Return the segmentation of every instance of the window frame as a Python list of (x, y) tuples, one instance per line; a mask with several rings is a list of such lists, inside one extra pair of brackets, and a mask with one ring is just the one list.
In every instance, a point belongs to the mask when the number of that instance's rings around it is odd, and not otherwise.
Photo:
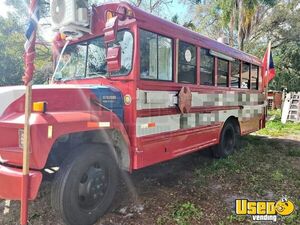
[[(251, 66), (252, 64), (248, 62), (242, 61), (241, 60), (241, 65), (240, 78), (241, 76), (240, 83), (240, 89), (243, 90), (251, 90)], [(243, 68), (244, 64), (247, 64), (249, 66), (248, 73), (248, 87), (246, 88), (242, 88), (243, 74)]]
[[(67, 80), (65, 81), (83, 80), (87, 80), (91, 79), (100, 78), (104, 76), (102, 75), (97, 75), (89, 77), (86, 76), (88, 59), (88, 47), (90, 42), (94, 40), (99, 38), (103, 38), (104, 40), (104, 35), (100, 35), (98, 36), (92, 37), (88, 39), (77, 42), (71, 43), (67, 46), (77, 45), (79, 44), (86, 43), (87, 45), (87, 47), (85, 59), (85, 63), (86, 67), (85, 68), (85, 72), (84, 77), (78, 78), (74, 78), (76, 77)], [(134, 33), (131, 29), (127, 28), (123, 28), (119, 30), (118, 31), (118, 32), (125, 31), (129, 32), (132, 35), (133, 41), (132, 51), (131, 68), (127, 73), (116, 75), (110, 75), (106, 77), (114, 78), (127, 77), (125, 76), (129, 76), (133, 69), (135, 54), (134, 56), (135, 50), (135, 41), (136, 41)], [(55, 61), (54, 68), (56, 68), (58, 61), (59, 57), (56, 57)]]
[[(212, 83), (211, 85), (201, 84), (201, 66), (202, 62), (201, 57), (201, 49), (204, 49), (208, 51), (208, 54), (210, 50), (211, 49), (207, 48), (200, 46), (199, 49), (199, 54), (197, 54), (197, 57), (199, 57), (199, 66), (198, 64), (199, 70), (199, 75), (197, 73), (197, 76), (199, 76), (199, 85), (201, 87), (206, 87), (211, 88), (216, 87), (216, 57), (212, 55), (209, 55), (212, 57), (213, 61), (212, 70), (213, 68), (212, 75)], [(225, 88), (223, 87), (218, 87), (221, 88)]]
[(230, 64), (230, 76), (229, 87), (235, 89), (242, 89), (241, 86), (241, 81), (242, 77), (241, 79), (242, 64), (242, 60), (235, 58), (234, 58), (236, 62), (237, 60), (239, 63), (239, 74), (238, 78), (239, 80), (238, 87), (233, 87), (232, 84), (232, 70), (233, 66), (231, 66), (235, 63), (233, 63), (234, 61), (231, 61)]
[[(250, 90), (255, 90), (259, 90), (259, 74), (260, 68), (259, 66), (255, 64), (251, 64), (250, 80), (251, 85), (250, 86)], [(256, 69), (256, 88), (254, 89), (252, 86), (252, 67), (255, 67)]]
[[(219, 88), (228, 88), (230, 87), (229, 84), (230, 70), (229, 72), (230, 66), (230, 61), (228, 60), (217, 57), (215, 57), (216, 59), (216, 79), (215, 86)], [(219, 72), (219, 60), (227, 62), (227, 77), (226, 86), (219, 86), (218, 82), (219, 80), (219, 75), (218, 70)]]
[[(157, 32), (155, 32), (139, 27), (138, 29), (138, 33), (139, 39), (138, 37), (139, 45), (139, 79), (143, 81), (151, 81), (168, 82), (174, 82), (174, 44), (175, 43), (174, 38), (168, 37), (170, 36), (163, 35)], [(141, 66), (140, 68), (141, 62), (141, 46), (140, 31), (142, 30), (157, 35), (156, 41), (157, 45), (157, 66), (157, 79), (156, 79), (150, 78), (152, 79), (143, 78), (141, 75)], [(171, 66), (172, 72), (171, 80), (166, 80), (158, 79), (159, 77), (159, 66), (158, 61), (159, 63), (158, 54), (158, 36), (159, 36), (170, 39), (171, 40), (172, 56), (172, 64)]]
[[(198, 76), (197, 71), (198, 65), (197, 60), (198, 62), (197, 50), (198, 46), (189, 42), (179, 39), (178, 38), (178, 42), (177, 57), (178, 58), (177, 61), (178, 61), (176, 67), (177, 65), (177, 78), (176, 83), (180, 84), (197, 85), (198, 85)], [(194, 78), (194, 83), (190, 83), (182, 82), (179, 81), (179, 69), (180, 61), (179, 57), (180, 47), (180, 42), (181, 42), (188, 45), (193, 46), (195, 50), (195, 66), (194, 64), (195, 70)], [(186, 65), (188, 65), (187, 63)]]

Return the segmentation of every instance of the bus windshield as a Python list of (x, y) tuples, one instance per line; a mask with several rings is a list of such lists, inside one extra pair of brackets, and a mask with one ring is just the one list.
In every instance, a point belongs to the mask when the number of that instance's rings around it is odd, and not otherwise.
[[(106, 57), (106, 50), (103, 36), (94, 39), (84, 42), (78, 43), (71, 45), (67, 46), (63, 54), (60, 58), (54, 77), (55, 80), (64, 80), (79, 79), (100, 76), (108, 77)], [(131, 32), (124, 30), (118, 32), (116, 41), (108, 46), (121, 46), (121, 67), (120, 71), (109, 74), (112, 76), (122, 76), (126, 75), (131, 71), (133, 54), (133, 37)]]

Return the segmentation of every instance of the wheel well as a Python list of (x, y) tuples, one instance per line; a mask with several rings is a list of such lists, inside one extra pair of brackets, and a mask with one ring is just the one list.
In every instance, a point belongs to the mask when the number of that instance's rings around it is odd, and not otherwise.
[(240, 135), (241, 133), (240, 129), (240, 125), (237, 117), (231, 116), (225, 121), (225, 122), (223, 126), (223, 128), (225, 124), (228, 123), (232, 123), (234, 127), (236, 134)]
[(53, 145), (49, 154), (48, 159), (46, 164), (46, 168), (53, 167), (60, 167), (61, 164), (68, 155), (71, 152), (79, 146), (86, 144), (98, 144), (101, 148), (105, 147), (109, 151), (110, 151), (118, 163), (120, 168), (128, 171), (130, 168), (130, 164), (129, 147), (124, 140), (123, 136), (118, 130), (112, 129), (105, 129), (101, 130), (86, 131), (66, 134), (58, 138)]

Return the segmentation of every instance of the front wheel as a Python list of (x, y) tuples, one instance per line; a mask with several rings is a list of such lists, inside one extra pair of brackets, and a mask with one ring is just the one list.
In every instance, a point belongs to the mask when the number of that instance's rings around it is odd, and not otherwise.
[(212, 148), (213, 152), (213, 155), (217, 158), (224, 158), (228, 156), (233, 153), (236, 146), (236, 138), (237, 138), (235, 130), (233, 124), (229, 122), (225, 123), (220, 136), (219, 144), (218, 144)]
[(117, 188), (118, 180), (118, 167), (112, 156), (109, 152), (109, 148), (104, 150), (102, 146), (94, 145), (84, 145), (73, 151), (63, 163), (55, 178), (52, 186), (51, 197), (52, 205), (60, 214), (66, 223), (70, 225), (92, 225), (108, 210), (113, 200)]

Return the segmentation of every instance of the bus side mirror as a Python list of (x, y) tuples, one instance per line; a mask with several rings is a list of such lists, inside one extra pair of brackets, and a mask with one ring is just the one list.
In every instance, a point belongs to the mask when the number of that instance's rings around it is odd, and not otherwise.
[(107, 50), (107, 54), (106, 58), (107, 64), (107, 71), (110, 72), (115, 72), (120, 70), (121, 68), (121, 47), (119, 46), (115, 47), (109, 47)]
[(105, 25), (104, 32), (104, 41), (107, 45), (107, 43), (115, 42), (116, 38), (117, 38), (118, 22), (118, 17), (116, 16), (109, 19), (108, 20)]

